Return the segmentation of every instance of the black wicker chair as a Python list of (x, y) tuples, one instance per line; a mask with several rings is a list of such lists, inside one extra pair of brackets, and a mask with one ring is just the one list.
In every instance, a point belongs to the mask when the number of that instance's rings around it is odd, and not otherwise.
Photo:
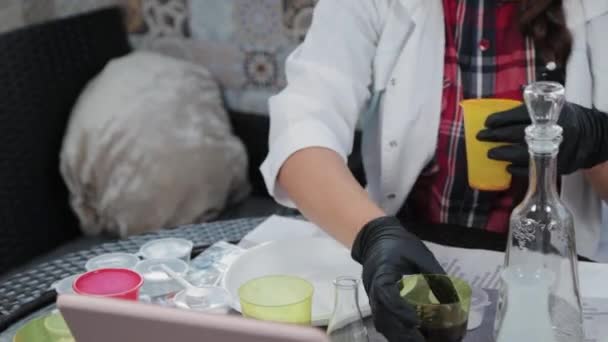
[[(26, 262), (38, 263), (112, 239), (108, 237), (82, 238), (79, 233), (77, 221), (69, 207), (68, 194), (58, 169), (61, 144), (72, 107), (85, 84), (102, 69), (110, 59), (124, 55), (130, 51), (120, 9), (113, 8), (34, 26), (0, 35), (0, 134), (0, 278), (10, 270), (27, 268)], [(253, 189), (251, 196), (241, 203), (226, 209), (218, 219), (267, 216), (272, 214), (293, 215), (297, 212), (280, 206), (269, 197), (258, 169), (268, 150), (267, 142), (269, 123), (268, 116), (229, 112), (235, 134), (244, 142), (249, 158), (249, 174)], [(348, 164), (363, 184), (364, 178), (359, 149), (360, 137), (357, 133), (354, 152)]]
[(109, 8), (73, 17), (40, 24), (0, 35), (0, 274), (17, 265), (49, 250), (78, 235), (77, 222), (69, 207), (67, 190), (58, 171), (60, 147), (71, 109), (83, 87), (112, 58), (126, 54), (130, 51), (121, 11), (117, 8)]

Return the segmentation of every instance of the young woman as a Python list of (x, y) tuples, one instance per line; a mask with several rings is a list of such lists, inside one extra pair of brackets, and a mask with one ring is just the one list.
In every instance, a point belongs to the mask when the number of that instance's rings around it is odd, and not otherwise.
[[(606, 115), (608, 108), (608, 46), (604, 37), (608, 31), (608, 0), (528, 0), (512, 1), (484, 0), (319, 0), (308, 37), (287, 61), (288, 88), (270, 100), (271, 125), (270, 153), (262, 168), (269, 191), (280, 203), (297, 207), (310, 219), (352, 249), (352, 256), (363, 265), (363, 281), (368, 293), (377, 329), (391, 341), (421, 341), (413, 310), (400, 300), (396, 283), (403, 274), (443, 272), (438, 262), (415, 235), (408, 231), (408, 221), (454, 224), (505, 233), (518, 189), (527, 187), (525, 178), (515, 177), (511, 190), (500, 192), (480, 192), (468, 187), (460, 100), (470, 98), (508, 98), (522, 100), (522, 86), (542, 78), (565, 82), (568, 103), (561, 114), (560, 125), (564, 126), (564, 137), (559, 156), (562, 195), (575, 217), (579, 252), (593, 258), (600, 240), (602, 198), (608, 198), (608, 170), (605, 145)], [(514, 142), (514, 146), (492, 150), (488, 157), (511, 162), (509, 169), (515, 176), (527, 173), (528, 154), (523, 141), (523, 127), (529, 123), (525, 106), (508, 112), (495, 114), (487, 122), (488, 129), (478, 135), (479, 140)], [(364, 135), (363, 154), (368, 189), (361, 188), (344, 163), (352, 148), (354, 134), (360, 114), (369, 106), (371, 114), (360, 119)], [(394, 217), (405, 208), (406, 199), (415, 217)]]

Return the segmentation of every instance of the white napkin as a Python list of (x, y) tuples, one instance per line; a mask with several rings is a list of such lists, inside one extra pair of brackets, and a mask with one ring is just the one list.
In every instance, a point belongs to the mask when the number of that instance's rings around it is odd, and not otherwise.
[(245, 248), (249, 248), (264, 243), (272, 241), (310, 237), (330, 237), (324, 231), (314, 224), (307, 221), (279, 216), (273, 215), (268, 218), (252, 231), (243, 238), (239, 244), (240, 247)]

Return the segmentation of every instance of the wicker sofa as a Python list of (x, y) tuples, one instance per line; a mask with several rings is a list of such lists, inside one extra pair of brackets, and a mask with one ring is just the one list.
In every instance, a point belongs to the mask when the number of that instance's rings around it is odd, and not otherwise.
[[(121, 12), (118, 8), (109, 8), (24, 28), (0, 35), (0, 98), (0, 276), (18, 268), (27, 267), (28, 263), (37, 262), (112, 239), (107, 236), (85, 237), (80, 234), (77, 221), (68, 204), (68, 193), (58, 170), (58, 157), (62, 140), (71, 109), (84, 85), (102, 69), (108, 60), (129, 53), (130, 47)], [(252, 195), (241, 203), (226, 210), (219, 219), (260, 216), (294, 213), (288, 209), (279, 206), (267, 195), (258, 167), (267, 153), (268, 120), (266, 116), (240, 112), (229, 112), (234, 131), (245, 143), (250, 163), (249, 177), (253, 187)], [(363, 181), (360, 160), (357, 151), (350, 162), (359, 179)]]

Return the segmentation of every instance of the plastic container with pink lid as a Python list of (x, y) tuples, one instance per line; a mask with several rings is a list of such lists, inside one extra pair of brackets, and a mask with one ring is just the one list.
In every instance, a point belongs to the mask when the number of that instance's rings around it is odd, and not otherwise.
[(106, 268), (90, 271), (83, 274), (76, 278), (73, 284), (74, 292), (81, 295), (87, 295), (113, 298), (131, 300), (138, 300), (139, 292), (143, 284), (143, 277), (138, 273), (130, 269), (112, 268)]

